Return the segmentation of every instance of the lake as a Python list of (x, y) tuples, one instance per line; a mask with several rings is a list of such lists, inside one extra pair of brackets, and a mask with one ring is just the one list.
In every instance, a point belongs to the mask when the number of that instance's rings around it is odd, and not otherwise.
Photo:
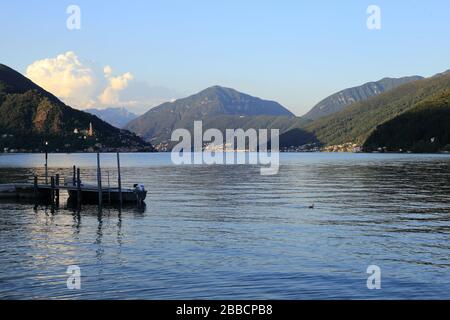
[[(105, 208), (99, 214), (97, 206), (85, 206), (79, 211), (67, 205), (67, 196), (63, 193), (60, 208), (54, 210), (46, 205), (0, 200), (0, 299), (380, 299), (450, 299), (450, 155), (295, 153), (282, 154), (279, 174), (272, 176), (261, 176), (258, 165), (173, 166), (169, 154), (125, 154), (121, 156), (123, 185), (128, 187), (135, 183), (143, 183), (149, 191), (145, 207)], [(25, 182), (34, 174), (43, 175), (44, 156), (40, 154), (18, 155), (0, 155), (0, 183)], [(96, 154), (49, 155), (49, 172), (70, 176), (72, 164), (80, 165), (85, 182), (94, 182), (96, 175)], [(103, 154), (103, 185), (114, 184), (117, 178), (115, 155)], [(81, 271), (81, 290), (68, 290), (66, 269), (72, 265), (79, 266)], [(367, 267), (377, 265), (381, 271), (381, 290), (367, 289)]]

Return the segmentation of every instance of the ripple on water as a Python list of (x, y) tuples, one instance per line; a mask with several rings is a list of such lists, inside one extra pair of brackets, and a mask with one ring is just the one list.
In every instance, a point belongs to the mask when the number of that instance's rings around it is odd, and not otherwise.
[[(79, 213), (66, 206), (54, 211), (47, 207), (0, 201), (0, 299), (54, 298), (59, 299), (298, 299), (373, 298), (450, 298), (450, 244), (450, 207), (448, 203), (450, 192), (450, 157), (419, 155), (363, 155), (295, 154), (281, 155), (282, 165), (278, 175), (270, 177), (259, 175), (258, 167), (234, 166), (172, 166), (169, 155), (124, 155), (122, 173), (125, 185), (142, 181), (149, 190), (145, 209), (127, 208), (121, 211), (106, 207), (100, 216), (96, 207), (87, 206)], [(40, 154), (0, 157), (0, 183), (25, 181), (32, 173), (42, 173)], [(95, 181), (95, 155), (52, 155), (50, 173), (58, 171), (69, 177), (72, 163), (82, 164), (86, 181)], [(380, 265), (382, 272), (382, 290), (371, 291), (366, 288), (366, 267), (372, 264)], [(68, 265), (79, 265), (82, 271), (82, 291), (71, 291), (66, 288), (66, 270)], [(104, 173), (109, 172), (111, 181), (115, 181), (114, 156), (104, 155)], [(20, 168), (8, 168), (12, 162)], [(314, 202), (315, 210), (307, 209)]]

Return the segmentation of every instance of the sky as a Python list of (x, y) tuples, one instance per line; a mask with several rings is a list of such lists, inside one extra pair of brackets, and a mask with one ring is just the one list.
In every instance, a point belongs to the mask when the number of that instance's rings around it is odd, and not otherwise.
[[(93, 107), (124, 106), (133, 111), (140, 113), (162, 102), (190, 95), (213, 85), (222, 85), (265, 99), (277, 101), (298, 115), (302, 115), (323, 98), (342, 89), (387, 77), (415, 75), (429, 76), (450, 69), (450, 0), (408, 1), (404, 0), (288, 1), (243, 0), (211, 1), (196, 0), (186, 1), (121, 0), (107, 1), (16, 0), (2, 1), (0, 9), (0, 62), (17, 70), (74, 107), (82, 109)], [(370, 5), (379, 6), (381, 29), (367, 28), (368, 15), (367, 10)], [(67, 13), (67, 9), (71, 4), (80, 8), (80, 29), (68, 29), (67, 22), (73, 12)]]

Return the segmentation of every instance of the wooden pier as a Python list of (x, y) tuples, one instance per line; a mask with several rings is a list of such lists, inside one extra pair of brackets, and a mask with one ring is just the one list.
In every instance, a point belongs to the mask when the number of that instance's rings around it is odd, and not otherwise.
[[(33, 183), (28, 183), (6, 184), (0, 185), (0, 199), (22, 199), (47, 201), (53, 204), (59, 204), (61, 190), (67, 192), (71, 202), (80, 205), (85, 203), (103, 205), (104, 203), (115, 204), (133, 203), (142, 204), (146, 198), (147, 192), (143, 186), (134, 185), (133, 189), (122, 188), (120, 169), (120, 157), (117, 153), (118, 173), (118, 187), (102, 187), (102, 181), (100, 163), (100, 154), (97, 154), (97, 185), (82, 184), (80, 168), (73, 167), (73, 173), (71, 181), (61, 184), (59, 173), (49, 179), (47, 171), (45, 169), (45, 177), (41, 177), (42, 183), (39, 183), (39, 177), (33, 176)], [(45, 167), (47, 168), (47, 162)]]

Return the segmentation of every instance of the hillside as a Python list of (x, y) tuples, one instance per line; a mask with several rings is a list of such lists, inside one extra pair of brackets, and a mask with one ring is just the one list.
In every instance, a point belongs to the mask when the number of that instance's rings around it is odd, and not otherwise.
[(450, 151), (450, 88), (419, 103), (417, 103), (412, 109), (377, 127), (364, 144), (365, 151), (375, 151), (380, 148), (389, 151), (398, 151), (427, 152), (435, 152), (443, 150)]
[(395, 88), (406, 83), (423, 79), (421, 76), (412, 76), (411, 77), (393, 78), (385, 78), (375, 82), (370, 82), (363, 85), (351, 88), (345, 89), (326, 98), (313, 107), (304, 117), (309, 119), (314, 120), (333, 114), (342, 110), (347, 106), (357, 102), (364, 101), (372, 97)]
[(439, 95), (447, 90), (450, 86), (450, 73), (445, 73), (433, 77), (408, 83), (362, 102), (355, 103), (347, 107), (342, 111), (315, 121), (306, 125), (303, 128), (312, 133), (323, 143), (329, 145), (333, 145), (352, 142), (362, 145), (378, 126), (394, 118), (411, 109), (421, 102)]
[[(46, 140), (49, 144), (48, 151), (90, 151), (101, 150), (105, 151), (122, 150), (152, 150), (152, 146), (130, 132), (118, 129), (92, 115), (67, 106), (50, 93), (46, 91), (12, 69), (0, 63), (0, 123), (0, 151), (11, 150), (26, 151), (41, 151)], [(91, 123), (93, 128), (92, 134), (87, 133)]]
[(86, 112), (94, 115), (106, 122), (118, 128), (122, 128), (130, 122), (139, 116), (131, 112), (124, 108), (118, 108), (96, 109), (94, 108), (92, 109), (83, 110)]
[(194, 120), (203, 120), (205, 128), (242, 128), (247, 127), (262, 128), (270, 123), (285, 122), (279, 118), (286, 119), (287, 123), (285, 126), (289, 126), (298, 120), (291, 112), (276, 102), (264, 100), (244, 94), (232, 89), (215, 86), (202, 91), (199, 93), (177, 101), (163, 104), (149, 111), (140, 117), (130, 122), (125, 128), (143, 137), (154, 144), (169, 141), (173, 130), (179, 128), (184, 128), (188, 129), (192, 128)]

